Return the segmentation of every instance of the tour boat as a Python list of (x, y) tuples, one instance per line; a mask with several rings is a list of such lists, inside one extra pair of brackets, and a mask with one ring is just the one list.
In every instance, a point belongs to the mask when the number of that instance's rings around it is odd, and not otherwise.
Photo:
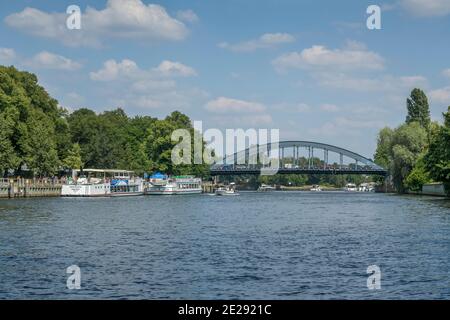
[(359, 185), (358, 191), (363, 192), (375, 192), (375, 185), (372, 181), (371, 183), (363, 183)]
[(110, 192), (111, 197), (135, 196), (144, 195), (144, 185), (142, 180), (138, 178), (139, 179), (130, 180), (114, 179), (111, 183), (111, 194)]
[(261, 184), (261, 185), (258, 189), (257, 191), (265, 192), (270, 191), (276, 190), (274, 189), (276, 188), (265, 184)]
[(196, 178), (192, 176), (182, 176), (168, 177), (164, 175), (160, 174), (156, 174), (151, 177), (144, 194), (151, 195), (167, 195), (198, 194), (202, 193), (202, 189), (201, 185), (202, 181), (200, 178)]
[(230, 185), (223, 187), (218, 188), (215, 192), (215, 195), (220, 196), (233, 196), (238, 195), (240, 194), (235, 191), (235, 183), (230, 183)]
[(70, 177), (67, 183), (62, 185), (61, 196), (66, 197), (109, 197), (144, 195), (143, 182), (140, 178), (134, 178), (134, 171), (120, 170), (88, 169), (84, 169), (82, 170), (73, 170), (71, 179)]

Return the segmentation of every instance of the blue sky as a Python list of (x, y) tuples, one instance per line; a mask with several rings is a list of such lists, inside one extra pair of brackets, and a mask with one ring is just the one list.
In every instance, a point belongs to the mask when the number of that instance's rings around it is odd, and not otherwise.
[[(355, 0), (341, 1), (248, 0), (206, 1), (202, 0), (144, 1), (139, 0), (41, 1), (19, 0), (0, 3), (0, 64), (13, 65), (37, 74), (43, 86), (65, 107), (71, 110), (87, 107), (100, 111), (121, 107), (130, 115), (142, 114), (163, 117), (174, 110), (180, 110), (195, 120), (203, 120), (203, 128), (279, 128), (281, 140), (308, 140), (333, 144), (372, 157), (376, 144), (376, 134), (381, 127), (399, 125), (405, 118), (405, 99), (413, 87), (423, 88), (430, 98), (432, 118), (440, 121), (442, 113), (450, 103), (450, 0), (396, 0), (379, 2)], [(67, 6), (77, 4), (82, 10), (82, 30), (69, 30), (65, 27)], [(368, 30), (366, 26), (366, 9), (371, 3), (381, 6), (382, 30)]]

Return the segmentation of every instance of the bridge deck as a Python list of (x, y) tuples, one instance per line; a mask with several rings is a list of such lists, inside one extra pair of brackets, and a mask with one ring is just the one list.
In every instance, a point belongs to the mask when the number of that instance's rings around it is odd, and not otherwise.
[[(324, 169), (316, 168), (312, 169), (304, 168), (279, 168), (276, 173), (279, 174), (334, 174), (338, 175), (349, 174), (357, 174), (376, 175), (387, 176), (387, 170), (369, 169), (352, 169), (348, 168), (338, 169)], [(242, 168), (242, 169), (235, 168), (233, 169), (211, 169), (210, 173), (212, 176), (219, 175), (261, 175), (261, 169)], [(269, 171), (269, 168), (265, 169)]]

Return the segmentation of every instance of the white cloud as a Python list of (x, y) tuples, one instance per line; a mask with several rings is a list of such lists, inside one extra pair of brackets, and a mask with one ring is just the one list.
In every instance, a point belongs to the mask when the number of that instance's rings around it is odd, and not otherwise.
[(340, 70), (380, 70), (384, 68), (384, 60), (381, 56), (374, 52), (368, 51), (362, 44), (350, 41), (344, 49), (329, 49), (324, 46), (319, 45), (315, 45), (310, 48), (305, 49), (300, 52), (292, 52), (281, 56), (277, 58), (272, 62), (276, 69), (280, 71), (291, 69), (331, 70), (339, 69)]
[(150, 109), (159, 108), (162, 106), (161, 101), (155, 99), (151, 97), (145, 96), (140, 96), (135, 99), (134, 104), (135, 105), (140, 108), (145, 109)]
[(96, 72), (91, 72), (89, 77), (93, 80), (98, 81), (110, 81), (118, 79), (120, 77), (125, 77), (129, 78), (135, 75), (140, 71), (137, 65), (133, 60), (125, 59), (118, 63), (114, 60), (109, 60), (104, 63), (103, 68)]
[(368, 78), (340, 72), (334, 73), (336, 72), (318, 72), (313, 74), (312, 77), (317, 81), (319, 85), (336, 89), (345, 89), (363, 92), (390, 92), (414, 88), (415, 87), (426, 87), (428, 84), (427, 78), (420, 76), (410, 76), (396, 77), (389, 75), (382, 75)]
[(262, 35), (257, 39), (247, 41), (234, 44), (230, 44), (226, 42), (223, 42), (218, 45), (221, 48), (227, 49), (234, 52), (249, 52), (254, 51), (258, 49), (269, 48), (275, 47), (282, 44), (291, 43), (295, 41), (295, 37), (290, 34), (286, 33), (267, 33)]
[(450, 104), (450, 86), (448, 86), (443, 88), (430, 91), (429, 93), (430, 99), (431, 101), (437, 103)]
[(411, 88), (415, 87), (426, 86), (428, 83), (427, 79), (425, 77), (416, 75), (417, 76), (405, 76), (399, 77), (400, 85), (403, 87)]
[(70, 92), (64, 96), (64, 106), (71, 106), (76, 107), (80, 106), (85, 103), (85, 98), (79, 94), (75, 92)]
[(176, 15), (178, 19), (178, 20), (183, 21), (189, 23), (195, 23), (199, 21), (199, 19), (196, 13), (193, 11), (189, 9), (190, 10), (182, 10), (178, 11)]
[(312, 110), (311, 106), (305, 103), (281, 103), (280, 104), (276, 104), (273, 108), (278, 111), (287, 112), (302, 113), (306, 113), (311, 111)]
[(8, 48), (0, 48), (0, 63), (2, 63), (6, 64), (11, 63), (15, 60), (16, 56), (16, 53), (14, 49)]
[(442, 75), (443, 75), (448, 78), (450, 78), (450, 68), (446, 69), (442, 71)]
[(150, 70), (146, 70), (140, 69), (136, 62), (129, 59), (125, 59), (120, 62), (118, 62), (112, 58), (104, 63), (103, 68), (95, 72), (90, 72), (90, 78), (95, 81), (133, 80), (139, 81), (136, 86), (141, 88), (145, 86), (144, 81), (150, 81), (149, 85), (155, 84), (155, 80), (167, 86), (170, 82), (164, 82), (159, 78), (164, 77), (171, 77), (180, 76), (185, 77), (198, 75), (194, 69), (179, 62), (174, 62), (166, 60), (160, 63), (160, 65)]
[(264, 105), (256, 102), (252, 102), (224, 97), (220, 97), (210, 101), (205, 105), (205, 109), (211, 112), (216, 113), (243, 113), (262, 112), (266, 109)]
[(272, 123), (272, 118), (270, 114), (266, 113), (266, 106), (258, 102), (246, 101), (224, 97), (220, 97), (205, 103), (205, 109), (214, 114), (219, 114), (216, 116), (212, 116), (212, 120), (222, 126), (255, 127), (262, 125), (268, 125)]
[(340, 109), (336, 105), (332, 104), (322, 104), (320, 107), (320, 108), (322, 111), (331, 112), (338, 112)]
[(184, 39), (188, 33), (186, 26), (180, 21), (171, 17), (162, 6), (151, 4), (146, 5), (140, 0), (108, 0), (105, 8), (101, 10), (89, 7), (82, 14), (82, 30), (67, 30), (66, 25), (67, 14), (63, 13), (49, 13), (33, 8), (27, 7), (23, 11), (9, 15), (5, 19), (6, 25), (31, 35), (60, 41), (64, 44), (70, 46), (101, 46), (107, 38), (119, 38), (153, 40), (168, 40), (175, 41)]
[(429, 17), (430, 16), (444, 16), (450, 14), (450, 1), (446, 0), (399, 0), (402, 7), (413, 14), (417, 16)]
[(31, 60), (26, 62), (26, 64), (35, 68), (50, 69), (72, 71), (80, 69), (83, 66), (77, 62), (63, 56), (59, 55), (46, 51), (42, 51), (34, 56)]
[(220, 117), (212, 117), (212, 121), (217, 123), (218, 126), (227, 126), (230, 128), (252, 128), (260, 126), (267, 126), (272, 124), (273, 120), (270, 114), (266, 114), (244, 115), (238, 116), (227, 114), (229, 115), (224, 115)]
[(178, 62), (164, 61), (157, 67), (146, 69), (141, 69), (135, 61), (128, 59), (117, 61), (112, 59), (105, 62), (102, 68), (96, 71), (90, 73), (91, 80), (98, 82), (97, 89), (98, 94), (104, 96), (104, 99), (108, 105), (119, 106), (141, 111), (147, 109), (157, 109), (170, 108), (170, 110), (185, 110), (194, 105), (194, 100), (196, 105), (203, 105), (208, 98), (208, 94), (197, 88), (190, 88), (179, 86), (175, 79), (176, 76), (179, 80), (182, 76), (186, 77), (195, 74), (195, 70)]
[(307, 132), (315, 136), (327, 137), (346, 136), (361, 136), (365, 130), (376, 130), (386, 126), (386, 122), (381, 120), (370, 120), (362, 118), (337, 117), (331, 121), (325, 122), (323, 125), (309, 129)]
[(176, 86), (176, 82), (173, 80), (168, 80), (150, 79), (146, 79), (144, 80), (140, 80), (135, 82), (131, 85), (131, 89), (135, 92), (141, 92), (143, 93), (156, 90), (163, 90), (174, 89)]
[(181, 76), (185, 77), (192, 76), (196, 76), (197, 72), (191, 67), (185, 65), (179, 62), (174, 62), (166, 60), (162, 62), (161, 63), (155, 70), (161, 73), (162, 75), (167, 76)]

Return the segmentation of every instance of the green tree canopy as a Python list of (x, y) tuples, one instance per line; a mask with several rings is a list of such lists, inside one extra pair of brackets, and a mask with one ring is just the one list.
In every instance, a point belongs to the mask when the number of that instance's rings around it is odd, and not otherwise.
[(38, 83), (37, 77), (31, 73), (19, 71), (13, 67), (0, 67), (0, 175), (4, 175), (10, 169), (20, 172), (21, 167), (27, 167), (35, 175), (53, 175), (64, 169), (85, 167), (92, 167), (108, 169), (123, 169), (132, 170), (139, 174), (158, 170), (173, 174), (192, 174), (204, 176), (208, 175), (208, 166), (190, 164), (174, 166), (171, 160), (171, 151), (175, 144), (171, 139), (172, 132), (177, 129), (188, 129), (193, 137), (193, 130), (190, 118), (177, 110), (162, 120), (146, 116), (129, 117), (122, 108), (98, 113), (86, 108), (79, 109), (70, 114), (58, 106), (58, 102), (49, 95)]
[(413, 169), (420, 154), (424, 152), (427, 142), (427, 132), (419, 123), (415, 122), (404, 124), (394, 130), (387, 128), (381, 129), (379, 136), (377, 150), (375, 156), (375, 161), (379, 164), (389, 169), (394, 185), (399, 192), (405, 192), (407, 187), (405, 180)]
[(38, 83), (37, 77), (31, 73), (18, 71), (16, 68), (0, 66), (0, 112), (2, 121), (1, 125), (0, 143), (2, 163), (0, 169), (4, 175), (6, 169), (12, 169), (20, 172), (21, 166), (26, 165), (34, 174), (43, 175), (51, 175), (57, 172), (60, 162), (58, 158), (68, 150), (69, 134), (63, 115), (65, 111), (58, 107), (58, 103)]
[(422, 127), (428, 130), (430, 123), (430, 113), (428, 100), (426, 94), (420, 89), (416, 88), (412, 90), (409, 98), (407, 98), (407, 110), (408, 112), (406, 118), (406, 123), (418, 122)]
[(439, 128), (435, 134), (434, 133), (428, 151), (424, 158), (426, 168), (429, 172), (432, 178), (437, 181), (443, 182), (448, 194), (450, 194), (450, 105), (447, 112), (443, 114), (444, 120), (444, 125)]

